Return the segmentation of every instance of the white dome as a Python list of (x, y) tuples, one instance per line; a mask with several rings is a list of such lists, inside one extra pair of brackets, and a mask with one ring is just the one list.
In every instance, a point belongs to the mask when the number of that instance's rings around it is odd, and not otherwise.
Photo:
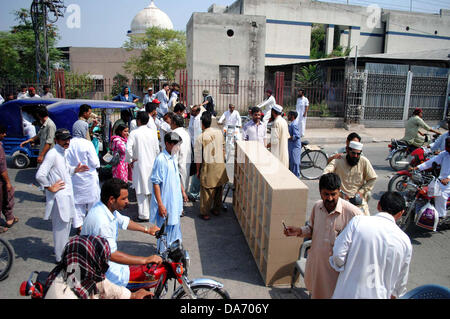
[(173, 25), (171, 20), (166, 13), (157, 8), (152, 0), (150, 5), (139, 12), (134, 18), (131, 23), (131, 31), (128, 31), (128, 35), (135, 34), (144, 34), (148, 28), (153, 27), (159, 27), (165, 29), (173, 29)]

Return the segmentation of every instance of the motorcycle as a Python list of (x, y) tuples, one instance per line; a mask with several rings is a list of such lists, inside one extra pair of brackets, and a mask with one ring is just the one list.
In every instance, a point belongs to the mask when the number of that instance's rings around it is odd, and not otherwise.
[[(428, 204), (432, 205), (434, 208), (434, 197), (429, 195), (428, 188), (431, 183), (436, 180), (436, 177), (432, 175), (422, 174), (414, 171), (412, 174), (412, 179), (414, 182), (405, 182), (403, 194), (406, 202), (406, 208), (401, 218), (397, 221), (397, 225), (405, 232), (411, 228), (414, 223), (420, 226), (417, 222), (417, 217), (422, 207)], [(438, 227), (442, 225), (442, 223), (448, 223), (449, 215), (438, 225)], [(450, 198), (447, 202), (447, 211), (450, 207)]]
[[(165, 230), (167, 225), (165, 222), (157, 233), (155, 237), (161, 240), (165, 247), (169, 247), (161, 254), (163, 261), (160, 265), (153, 264), (130, 266), (130, 280), (127, 287), (130, 291), (134, 292), (142, 288), (148, 290), (154, 289), (152, 299), (163, 299), (167, 293), (168, 289), (168, 282), (173, 279), (174, 281), (174, 290), (171, 299), (230, 299), (229, 293), (224, 288), (223, 284), (211, 279), (205, 278), (190, 280), (188, 277), (188, 271), (190, 264), (190, 260), (188, 252), (184, 250), (180, 241), (176, 240), (169, 246), (167, 246)], [(21, 284), (20, 293), (23, 296), (31, 296), (32, 299), (39, 299), (43, 298), (43, 290), (48, 273), (35, 271), (30, 275), (29, 279)], [(177, 281), (181, 286), (176, 288)]]
[[(393, 170), (398, 171), (405, 170), (413, 159), (414, 155), (412, 153), (419, 149), (418, 147), (409, 144), (405, 141), (401, 140), (391, 139), (391, 143), (387, 145), (390, 150), (389, 154), (386, 160), (388, 160), (390, 165)], [(436, 140), (438, 136), (437, 134), (434, 134), (431, 140), (428, 134), (425, 134), (425, 140), (424, 144), (429, 144)]]
[[(412, 180), (414, 183), (413, 177), (411, 173), (408, 169), (403, 169), (405, 170), (400, 170), (395, 173), (390, 179), (388, 185), (388, 191), (396, 191), (400, 192), (404, 191), (404, 184), (407, 182)], [(432, 151), (426, 147), (421, 147), (414, 150), (411, 154), (411, 160), (408, 166), (411, 167), (415, 167), (430, 159), (433, 155)], [(426, 174), (431, 174), (435, 176), (435, 177), (439, 176), (439, 169), (432, 168), (422, 172)]]

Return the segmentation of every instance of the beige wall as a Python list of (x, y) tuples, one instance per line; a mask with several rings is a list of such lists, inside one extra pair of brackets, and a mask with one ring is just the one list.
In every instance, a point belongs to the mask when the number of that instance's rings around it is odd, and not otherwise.
[(128, 75), (131, 79), (131, 75), (126, 73), (123, 67), (124, 63), (130, 59), (130, 57), (141, 54), (139, 50), (134, 50), (130, 52), (127, 51), (123, 48), (100, 48), (78, 47), (70, 47), (70, 61), (71, 71), (81, 74), (86, 73), (98, 75), (102, 75), (106, 79), (111, 79), (118, 73)]

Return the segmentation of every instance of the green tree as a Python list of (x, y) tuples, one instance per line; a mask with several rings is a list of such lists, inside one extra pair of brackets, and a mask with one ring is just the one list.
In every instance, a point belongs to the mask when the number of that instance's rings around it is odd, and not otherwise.
[(159, 27), (152, 27), (146, 30), (145, 35), (139, 35), (131, 36), (124, 45), (127, 50), (142, 49), (141, 56), (133, 57), (125, 63), (124, 69), (133, 75), (137, 79), (143, 80), (154, 79), (159, 79), (161, 76), (166, 79), (174, 79), (176, 70), (185, 68), (186, 64), (186, 37), (185, 32), (158, 28)]
[[(24, 8), (14, 12), (18, 24), (12, 27), (10, 31), (4, 32), (0, 32), (0, 55), (1, 59), (0, 68), (0, 77), (5, 82), (18, 84), (25, 80), (30, 81), (36, 78), (36, 74), (35, 37), (29, 11)], [(57, 28), (53, 25), (48, 25), (48, 32), (49, 63), (52, 65), (56, 62), (61, 62), (62, 54), (55, 46), (56, 42), (59, 37)], [(40, 45), (42, 51), (40, 55), (43, 55), (43, 46), (42, 39)]]
[(326, 35), (324, 25), (318, 24), (313, 24), (312, 26), (311, 35), (310, 54), (310, 58), (313, 59), (317, 59), (324, 58), (325, 56), (325, 48), (324, 50), (325, 43), (325, 39)]
[(91, 95), (94, 91), (94, 81), (90, 78), (88, 73), (83, 74), (79, 74), (70, 72), (65, 72), (65, 88), (66, 98), (71, 99), (87, 99), (91, 97)]
[(113, 77), (113, 84), (111, 90), (111, 97), (114, 97), (120, 94), (122, 90), (123, 86), (128, 85), (128, 77), (122, 74), (118, 73)]
[(311, 65), (303, 66), (300, 70), (300, 72), (295, 74), (295, 80), (298, 84), (305, 85), (310, 85), (315, 84), (321, 81), (322, 79), (322, 74), (320, 69), (317, 64), (309, 64)]

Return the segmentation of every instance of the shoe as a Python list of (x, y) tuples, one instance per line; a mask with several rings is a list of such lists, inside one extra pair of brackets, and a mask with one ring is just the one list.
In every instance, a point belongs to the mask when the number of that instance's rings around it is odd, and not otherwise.
[(149, 221), (149, 219), (142, 219), (138, 217), (135, 217), (137, 218), (133, 221), (140, 223), (150, 222)]
[(3, 233), (7, 232), (8, 230), (8, 228), (6, 227), (1, 227), (0, 225), (0, 234)]
[(12, 224), (8, 224), (7, 222), (5, 226), (8, 228), (14, 227), (12, 226), (17, 223), (19, 220), (17, 217), (15, 217)]
[(202, 219), (206, 221), (210, 220), (210, 216), (208, 215), (199, 215), (201, 219)]
[(216, 216), (219, 216), (220, 214), (220, 212), (216, 211), (211, 211), (212, 214)]

